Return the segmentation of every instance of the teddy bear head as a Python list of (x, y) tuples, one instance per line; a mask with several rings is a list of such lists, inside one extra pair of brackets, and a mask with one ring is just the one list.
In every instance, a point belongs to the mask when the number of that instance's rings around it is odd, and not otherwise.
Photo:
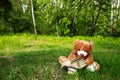
[[(94, 46), (92, 42), (88, 42), (83, 40), (75, 40), (74, 43), (74, 49), (77, 53), (82, 52), (84, 56), (87, 52), (87, 55), (91, 54), (92, 50)], [(85, 54), (85, 52), (86, 52), (86, 53)]]

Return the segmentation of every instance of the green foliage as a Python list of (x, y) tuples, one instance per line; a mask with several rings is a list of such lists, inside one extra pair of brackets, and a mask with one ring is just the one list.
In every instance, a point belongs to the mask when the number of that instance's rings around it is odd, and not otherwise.
[(70, 23), (70, 21), (71, 20), (67, 19), (67, 17), (65, 17), (59, 21), (59, 25), (60, 23), (59, 28), (60, 35), (66, 36), (64, 35), (69, 35), (70, 31), (69, 29), (70, 25), (69, 27)]
[[(69, 36), (82, 35), (89, 36), (98, 35), (109, 36), (110, 34), (110, 26), (111, 2), (114, 0), (105, 0), (107, 1), (101, 0), (85, 0), (87, 1), (80, 0), (82, 1), (76, 0), (52, 0), (33, 0), (33, 4), (35, 16), (36, 25), (38, 34), (47, 35)], [(31, 11), (31, 7), (30, 0), (26, 1), (27, 0), (20, 0), (20, 3), (18, 2), (19, 0), (16, 1), (12, 0), (7, 0), (7, 2), (5, 2), (4, 0), (0, 2), (1, 5), (0, 6), (1, 7), (0, 12), (0, 34), (17, 33), (27, 32), (34, 33), (34, 29), (32, 19)], [(115, 36), (119, 36), (120, 31), (119, 30), (119, 21), (120, 12), (119, 8), (115, 7), (114, 10), (115, 10), (114, 19), (113, 33), (110, 35)], [(24, 6), (26, 6), (26, 10), (24, 12), (23, 7)]]
[(116, 23), (116, 27), (115, 27), (113, 32), (113, 36), (115, 36), (118, 37), (116, 36), (120, 37), (119, 33), (120, 35), (120, 24), (119, 26), (120, 22), (120, 21), (117, 21)]

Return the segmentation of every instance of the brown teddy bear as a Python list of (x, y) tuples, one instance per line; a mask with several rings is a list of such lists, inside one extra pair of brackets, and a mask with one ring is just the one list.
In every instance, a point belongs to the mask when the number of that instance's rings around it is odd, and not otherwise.
[[(81, 58), (83, 58), (84, 59), (86, 64), (88, 65), (92, 64), (94, 60), (93, 61), (92, 50), (94, 46), (92, 42), (88, 42), (83, 40), (75, 40), (74, 43), (74, 47), (73, 51), (69, 54), (68, 59), (71, 61), (78, 57)], [(78, 51), (82, 51), (87, 52), (87, 56), (86, 54), (85, 56), (81, 54), (80, 56), (78, 53)]]
[(69, 54), (68, 58), (64, 56), (60, 56), (59, 59), (59, 61), (61, 65), (61, 67), (67, 66), (69, 68), (68, 73), (71, 73), (69, 74), (76, 72), (76, 69), (80, 69), (84, 67), (86, 67), (89, 71), (93, 72), (100, 69), (100, 65), (96, 62), (93, 60), (92, 51), (92, 50), (94, 46), (92, 42), (88, 42), (83, 40), (75, 40), (74, 43), (74, 47), (73, 51)]

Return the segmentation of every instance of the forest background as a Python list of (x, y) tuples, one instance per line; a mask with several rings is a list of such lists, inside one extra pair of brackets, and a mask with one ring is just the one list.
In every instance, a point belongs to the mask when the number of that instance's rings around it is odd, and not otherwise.
[(1, 1), (0, 2), (0, 35), (8, 34), (25, 33), (23, 32), (38, 34), (43, 35), (47, 35), (66, 36), (78, 36), (76, 35), (85, 36), (92, 36), (96, 35), (109, 36), (119, 37), (120, 31), (120, 0), (3, 0)]
[[(120, 69), (120, 40), (120, 0), (1, 0), (0, 3), (0, 80), (120, 80), (120, 74), (118, 74)], [(64, 70), (62, 72), (61, 66), (58, 61), (58, 57), (62, 55), (67, 57), (73, 49), (73, 44), (72, 44), (75, 39), (82, 40), (90, 41), (94, 42), (94, 48), (92, 52), (95, 61), (97, 61), (100, 65), (100, 70), (93, 73), (88, 72), (87, 70), (81, 69), (75, 74), (71, 75), (67, 75)]]

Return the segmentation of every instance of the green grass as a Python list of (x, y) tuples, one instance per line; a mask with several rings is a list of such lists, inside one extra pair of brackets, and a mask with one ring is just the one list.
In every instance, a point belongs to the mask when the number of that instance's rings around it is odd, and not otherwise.
[[(0, 36), (0, 80), (119, 80), (120, 78), (119, 69), (120, 71), (120, 59), (119, 61), (120, 55), (120, 38), (108, 37), (94, 36), (96, 37), (85, 37), (81, 36), (71, 37), (61, 37), (49, 36), (45, 36), (26, 34), (16, 34), (18, 35), (6, 36)], [(58, 61), (58, 57), (62, 55), (67, 56), (69, 55), (73, 48), (73, 41), (76, 39), (81, 39), (89, 41), (93, 41), (95, 46), (94, 45), (93, 54), (95, 60), (100, 63), (101, 67), (102, 68), (98, 71), (94, 73), (88, 72), (83, 70), (79, 70), (76, 74), (72, 75), (69, 75), (62, 71), (60, 65)]]

